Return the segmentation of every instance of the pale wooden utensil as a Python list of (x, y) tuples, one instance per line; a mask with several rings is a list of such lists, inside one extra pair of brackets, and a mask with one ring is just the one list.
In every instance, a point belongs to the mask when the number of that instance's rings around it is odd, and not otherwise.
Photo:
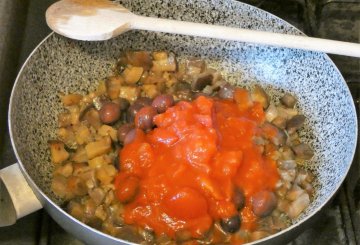
[(277, 46), (322, 52), (347, 56), (360, 57), (360, 44), (316, 38), (251, 30), (221, 26), (197, 23), (164, 19), (135, 15), (121, 5), (105, 0), (62, 0), (55, 3), (48, 8), (46, 12), (46, 20), (49, 27), (57, 33), (73, 39), (91, 41), (106, 40), (119, 35), (131, 29), (170, 33), (237, 41)]

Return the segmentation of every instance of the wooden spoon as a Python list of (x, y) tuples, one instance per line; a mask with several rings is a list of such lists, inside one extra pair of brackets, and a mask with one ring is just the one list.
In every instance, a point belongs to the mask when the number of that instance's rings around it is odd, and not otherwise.
[(80, 40), (93, 41), (106, 40), (132, 29), (171, 33), (220, 39), (253, 43), (277, 46), (322, 52), (347, 56), (360, 57), (360, 44), (316, 38), (251, 30), (221, 26), (149, 17), (140, 16), (132, 13), (124, 7), (118, 4), (105, 0), (62, 0), (55, 3), (48, 8), (46, 12), (46, 20), (49, 27), (55, 32), (70, 38)]

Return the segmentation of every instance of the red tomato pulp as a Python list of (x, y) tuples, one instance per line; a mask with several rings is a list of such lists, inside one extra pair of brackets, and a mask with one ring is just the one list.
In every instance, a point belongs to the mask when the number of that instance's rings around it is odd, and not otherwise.
[(131, 224), (145, 228), (151, 228), (158, 235), (164, 233), (171, 237), (175, 237), (176, 232), (185, 230), (196, 238), (201, 237), (212, 225), (214, 221), (236, 215), (237, 211), (232, 200), (235, 187), (241, 189), (245, 196), (245, 206), (240, 213), (242, 221), (241, 229), (252, 230), (256, 228), (257, 217), (253, 214), (250, 199), (251, 195), (262, 190), (275, 190), (275, 185), (279, 178), (275, 161), (271, 159), (271, 154), (263, 154), (262, 146), (254, 144), (254, 137), (272, 133), (263, 131), (261, 126), (264, 121), (264, 112), (261, 104), (250, 101), (248, 92), (243, 89), (237, 89), (234, 96), (234, 100), (223, 100), (201, 96), (191, 102), (182, 101), (154, 118), (156, 128), (146, 134), (142, 130), (137, 130), (135, 140), (119, 151), (120, 170), (115, 182), (117, 197), (125, 204), (124, 219), (127, 224)]

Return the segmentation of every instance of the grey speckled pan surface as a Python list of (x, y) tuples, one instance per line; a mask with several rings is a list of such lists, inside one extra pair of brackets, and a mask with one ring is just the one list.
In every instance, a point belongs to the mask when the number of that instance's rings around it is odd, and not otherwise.
[[(242, 85), (250, 85), (255, 82), (274, 92), (272, 96), (276, 97), (277, 91), (289, 91), (298, 97), (301, 110), (307, 118), (306, 130), (301, 136), (315, 148), (315, 157), (307, 164), (317, 175), (317, 193), (309, 208), (295, 223), (299, 224), (319, 210), (336, 191), (343, 180), (351, 164), (356, 145), (357, 131), (356, 113), (350, 93), (340, 73), (327, 56), (321, 53), (309, 52), (217, 40), (144, 32), (132, 31), (106, 42), (77, 42), (53, 34), (46, 39), (31, 56), (20, 73), (12, 95), (10, 114), (11, 132), (16, 153), (20, 161), (35, 184), (42, 190), (42, 194), (37, 193), (44, 202), (49, 203), (50, 199), (56, 202), (50, 189), (50, 183), (52, 169), (47, 148), (47, 140), (55, 137), (55, 130), (57, 122), (57, 115), (60, 110), (59, 92), (80, 92), (84, 94), (95, 87), (98, 80), (110, 74), (112, 66), (121, 52), (128, 49), (145, 50), (171, 50), (181, 57), (196, 56), (205, 58), (211, 66), (221, 71), (232, 82)], [(200, 22), (212, 23), (238, 27), (296, 34), (301, 34), (297, 29), (272, 15), (248, 5), (233, 1), (208, 0), (156, 0), (152, 1), (138, 0), (120, 1), (133, 12), (146, 15)], [(76, 223), (58, 207), (54, 213), (59, 213), (71, 222)], [(50, 198), (46, 201), (43, 194)]]

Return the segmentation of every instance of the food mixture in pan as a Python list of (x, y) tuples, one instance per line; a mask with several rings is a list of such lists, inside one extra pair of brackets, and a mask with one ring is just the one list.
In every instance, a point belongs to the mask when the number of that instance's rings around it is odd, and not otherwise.
[(249, 90), (231, 85), (224, 80), (218, 71), (208, 68), (203, 59), (191, 58), (179, 63), (173, 53), (159, 52), (133, 51), (124, 53), (117, 63), (114, 75), (100, 82), (96, 90), (85, 95), (68, 94), (60, 96), (65, 110), (58, 117), (58, 139), (49, 141), (51, 159), (55, 166), (53, 175), (52, 188), (55, 194), (66, 201), (66, 210), (73, 216), (85, 223), (113, 236), (141, 244), (240, 244), (260, 239), (275, 233), (289, 226), (292, 220), (298, 217), (311, 201), (314, 190), (312, 185), (313, 175), (303, 166), (313, 155), (313, 150), (306, 144), (301, 142), (298, 135), (306, 119), (296, 108), (296, 98), (287, 92), (278, 100), (271, 100), (265, 90), (257, 85)]

